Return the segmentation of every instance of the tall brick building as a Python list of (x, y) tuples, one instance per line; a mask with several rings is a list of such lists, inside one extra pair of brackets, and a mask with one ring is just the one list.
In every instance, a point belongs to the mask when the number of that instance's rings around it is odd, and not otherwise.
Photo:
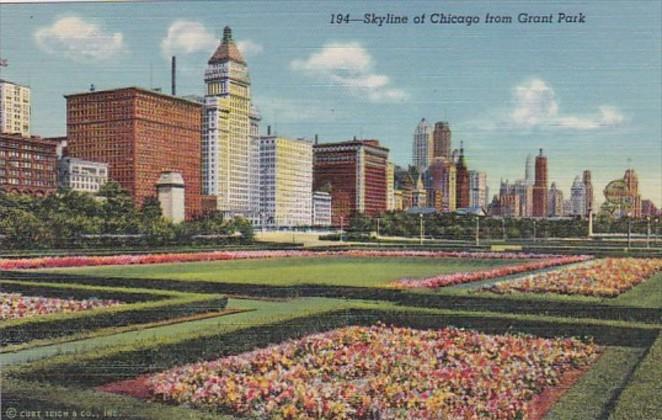
[(548, 184), (547, 171), (547, 158), (543, 155), (543, 151), (541, 148), (539, 154), (535, 160), (535, 181), (533, 189), (533, 217), (547, 217), (547, 188)]
[(447, 159), (451, 159), (451, 131), (448, 122), (436, 122), (434, 128), (433, 135), (433, 158), (443, 157)]
[(463, 147), (460, 148), (460, 153), (456, 169), (456, 204), (457, 208), (467, 208), (470, 204), (469, 181), (469, 172), (465, 160)]
[(346, 224), (355, 213), (363, 213), (373, 217), (387, 210), (387, 170), (389, 149), (381, 147), (378, 140), (356, 140), (336, 143), (314, 144), (313, 171), (313, 191), (324, 191), (329, 190), (332, 198), (332, 221), (333, 225), (339, 225), (341, 216)]
[(25, 137), (19, 134), (0, 134), (0, 192), (24, 194), (42, 196), (55, 192), (57, 188), (56, 150), (57, 142), (51, 141), (38, 137)]
[(202, 104), (141, 88), (131, 87), (111, 90), (66, 95), (68, 152), (71, 157), (107, 163), (109, 167), (109, 179), (119, 182), (131, 195), (136, 205), (140, 207), (146, 198), (156, 196), (156, 185), (162, 172), (180, 172), (185, 182), (185, 211), (187, 220), (201, 211), (201, 156)]

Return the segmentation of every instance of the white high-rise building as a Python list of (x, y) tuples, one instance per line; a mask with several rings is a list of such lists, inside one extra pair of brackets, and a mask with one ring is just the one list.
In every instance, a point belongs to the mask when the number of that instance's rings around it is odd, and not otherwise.
[(312, 165), (313, 159), (312, 142), (305, 140), (293, 140), (276, 136), (265, 136), (260, 138), (260, 216), (262, 226), (279, 227), (310, 226), (312, 218), (312, 209), (313, 197), (312, 193), (313, 177)]
[(532, 154), (528, 154), (526, 158), (525, 169), (525, 178), (524, 180), (526, 184), (532, 185), (536, 182), (535, 181), (534, 158)]
[(574, 180), (571, 189), (570, 204), (571, 202), (571, 215), (578, 215), (582, 217), (586, 216), (586, 188), (584, 183), (581, 177), (577, 176)]
[(230, 216), (239, 215), (250, 217), (255, 211), (255, 193), (251, 190), (257, 185), (254, 179), (256, 158), (252, 155), (257, 149), (256, 143), (250, 140), (257, 138), (257, 124), (259, 117), (251, 108), (250, 79), (246, 63), (232, 38), (231, 28), (225, 26), (222, 42), (209, 60), (205, 75), (206, 90), (204, 116), (202, 161), (203, 183), (203, 194), (217, 196), (217, 209)]
[(424, 117), (417, 126), (413, 136), (412, 159), (412, 165), (415, 166), (420, 173), (426, 170), (430, 163), (433, 155), (433, 144), (432, 129), (425, 119)]
[(470, 207), (479, 207), (485, 209), (487, 208), (487, 181), (485, 172), (470, 170), (469, 172), (469, 197)]
[(0, 132), (10, 134), (20, 134), (25, 137), (30, 137), (31, 133), (31, 90), (29, 87), (0, 79)]

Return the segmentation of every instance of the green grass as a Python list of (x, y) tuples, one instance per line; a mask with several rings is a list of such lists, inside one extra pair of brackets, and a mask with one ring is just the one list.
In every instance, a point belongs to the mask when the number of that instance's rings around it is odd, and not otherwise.
[(344, 257), (322, 257), (316, 258), (298, 257), (289, 258), (246, 260), (129, 266), (88, 267), (48, 270), (52, 272), (62, 272), (94, 276), (207, 281), (230, 283), (258, 284), (274, 286), (288, 286), (304, 284), (313, 284), (343, 286), (383, 287), (395, 280), (405, 277), (422, 278), (440, 274), (462, 271), (472, 271), (506, 265), (517, 264), (519, 260), (480, 260), (413, 258), (380, 258), (376, 259)]
[(653, 419), (662, 417), (662, 334), (650, 348), (646, 356), (641, 362), (636, 370), (633, 374), (627, 386), (620, 396), (616, 403), (616, 407), (610, 415), (610, 419)]

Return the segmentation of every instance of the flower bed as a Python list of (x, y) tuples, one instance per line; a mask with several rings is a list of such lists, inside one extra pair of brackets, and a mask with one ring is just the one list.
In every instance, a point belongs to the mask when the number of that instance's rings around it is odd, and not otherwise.
[(136, 255), (95, 256), (76, 256), (15, 259), (0, 259), (0, 270), (70, 267), (115, 265), (127, 265), (190, 262), (253, 259), (293, 257), (315, 257), (336, 256), (359, 257), (418, 257), (441, 258), (492, 259), (548, 259), (556, 256), (544, 254), (536, 254), (497, 252), (414, 251), (388, 251), (366, 250), (331, 251), (273, 250), (271, 251), (223, 251), (188, 253), (179, 253)]
[(472, 282), (487, 280), (552, 267), (585, 261), (591, 257), (586, 256), (565, 256), (561, 257), (552, 257), (536, 261), (484, 270), (480, 270), (472, 272), (460, 272), (440, 275), (422, 279), (412, 279), (404, 278), (391, 283), (391, 287), (404, 289), (409, 288), (436, 288)]
[(347, 327), (235, 356), (180, 367), (146, 378), (147, 394), (155, 399), (259, 418), (474, 418), (489, 416), (493, 418), (519, 418), (526, 415), (529, 401), (544, 390), (557, 384), (564, 373), (590, 365), (598, 356), (600, 348), (591, 343), (585, 343), (575, 339), (545, 339), (528, 336), (496, 336), (452, 328), (436, 330), (418, 330), (377, 325), (370, 327)]
[(581, 295), (603, 297), (615, 297), (649, 278), (658, 272), (662, 271), (662, 259), (612, 258), (606, 258), (589, 262), (576, 266), (528, 276), (520, 279), (499, 283), (485, 289), (498, 293), (505, 293), (515, 291), (537, 293), (544, 293), (548, 292), (571, 295)]
[(87, 299), (82, 300), (54, 298), (31, 296), (24, 296), (18, 293), (0, 293), (0, 320), (6, 320), (23, 318), (56, 313), (75, 312), (118, 305), (122, 302), (115, 300)]

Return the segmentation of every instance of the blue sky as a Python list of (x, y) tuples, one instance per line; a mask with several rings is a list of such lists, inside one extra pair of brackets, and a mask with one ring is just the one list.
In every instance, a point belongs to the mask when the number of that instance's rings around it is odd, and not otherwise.
[[(318, 132), (322, 141), (344, 140), (355, 136), (380, 139), (391, 151), (394, 162), (403, 165), (410, 162), (412, 134), (420, 119), (450, 121), (455, 146), (463, 139), (470, 168), (486, 171), (492, 193), (496, 191), (500, 178), (523, 178), (525, 156), (543, 147), (549, 159), (549, 178), (568, 194), (573, 178), (584, 169), (592, 169), (595, 189), (600, 191), (608, 181), (622, 176), (630, 158), (639, 175), (643, 196), (662, 205), (662, 7), (660, 1), (608, 2), (328, 2), (196, 2), (0, 4), (0, 56), (10, 61), (0, 77), (32, 86), (34, 134), (48, 136), (66, 134), (64, 94), (87, 90), (91, 82), (99, 89), (136, 85), (169, 88), (169, 54), (178, 55), (178, 94), (203, 94), (203, 72), (224, 25), (230, 25), (245, 54), (251, 72), (253, 99), (263, 114), (263, 128), (271, 124), (279, 134), (292, 137), (311, 137)], [(415, 15), (437, 13), (481, 16), (480, 25), (407, 24), (378, 27), (357, 22), (346, 25), (329, 24), (331, 13), (348, 13), (357, 18), (366, 13), (407, 15), (411, 21)], [(483, 24), (485, 14), (514, 16), (523, 13), (546, 15), (560, 12), (586, 15), (585, 24)]]

